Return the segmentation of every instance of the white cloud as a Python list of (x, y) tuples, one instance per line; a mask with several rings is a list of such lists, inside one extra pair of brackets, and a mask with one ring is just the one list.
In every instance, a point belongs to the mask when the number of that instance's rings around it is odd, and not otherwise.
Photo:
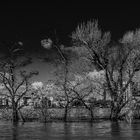
[(32, 87), (35, 89), (42, 88), (43, 87), (43, 83), (41, 82), (37, 82), (39, 81), (32, 83)]

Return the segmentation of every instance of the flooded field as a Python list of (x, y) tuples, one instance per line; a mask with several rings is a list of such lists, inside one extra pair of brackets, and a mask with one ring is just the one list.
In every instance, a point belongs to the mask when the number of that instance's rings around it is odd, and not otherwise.
[(0, 140), (92, 140), (90, 139), (99, 140), (139, 140), (140, 134), (140, 121), (137, 121), (132, 124), (131, 125), (124, 122), (119, 122), (119, 123), (107, 121), (102, 121), (98, 122), (92, 123), (84, 122), (75, 122), (69, 123), (57, 122), (49, 123), (45, 124), (37, 122), (30, 122), (23, 124), (13, 125), (9, 122), (0, 122)]

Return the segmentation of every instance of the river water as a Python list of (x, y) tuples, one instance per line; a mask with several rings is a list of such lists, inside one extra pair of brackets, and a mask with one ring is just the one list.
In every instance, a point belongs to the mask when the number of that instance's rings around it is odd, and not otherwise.
[(137, 121), (131, 124), (128, 124), (124, 122), (119, 122), (119, 123), (107, 121), (101, 121), (90, 124), (92, 123), (84, 122), (77, 122), (69, 123), (57, 122), (49, 123), (45, 124), (37, 122), (30, 122), (22, 124), (14, 125), (13, 125), (9, 122), (0, 122), (0, 140), (140, 140), (140, 121)]

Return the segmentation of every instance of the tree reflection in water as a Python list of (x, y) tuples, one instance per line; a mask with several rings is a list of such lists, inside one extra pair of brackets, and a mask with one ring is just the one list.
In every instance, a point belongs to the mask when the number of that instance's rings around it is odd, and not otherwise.
[(18, 123), (13, 123), (12, 132), (12, 140), (18, 140)]
[(111, 133), (110, 131), (111, 136), (120, 137), (121, 130), (120, 126), (118, 122), (112, 122), (110, 126), (111, 128)]
[(67, 123), (61, 122), (52, 122), (44, 124), (45, 123), (33, 122), (28, 122), (23, 125), (19, 123), (20, 124), (13, 124), (13, 125), (9, 122), (0, 122), (0, 140), (29, 140), (27, 139), (34, 140), (34, 139), (41, 140), (47, 140), (45, 139), (52, 140), (74, 140), (91, 139), (110, 140), (108, 139), (115, 140), (125, 140), (123, 139), (130, 140), (139, 140), (140, 134), (140, 121), (137, 121), (137, 122), (130, 125), (130, 124), (123, 122), (116, 122), (104, 121), (100, 121), (98, 122), (91, 123), (85, 122), (65, 122)]

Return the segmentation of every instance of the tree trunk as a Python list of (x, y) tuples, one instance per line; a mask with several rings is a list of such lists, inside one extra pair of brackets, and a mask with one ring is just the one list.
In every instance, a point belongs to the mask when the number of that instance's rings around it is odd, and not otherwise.
[(47, 122), (50, 118), (48, 111), (47, 105), (44, 109), (43, 107), (43, 122), (46, 123), (47, 123)]
[(19, 113), (21, 118), (24, 123), (25, 121), (25, 120), (24, 116), (23, 116), (21, 111), (19, 109)]
[(91, 106), (86, 105), (86, 103), (82, 100), (81, 100), (86, 109), (90, 111), (91, 119), (91, 123), (94, 119), (93, 110), (92, 111), (93, 107), (90, 105)]
[(19, 121), (18, 110), (17, 109), (13, 109), (13, 122), (18, 122)]
[(13, 104), (13, 109), (12, 107), (13, 111), (12, 116), (12, 120), (14, 123), (19, 121), (18, 111), (17, 106), (15, 102), (13, 102), (12, 106)]
[(41, 108), (42, 118), (42, 120), (45, 124), (47, 121), (49, 116), (48, 115), (48, 100), (47, 99), (43, 99), (42, 101)]
[(112, 121), (117, 121), (119, 119), (119, 115), (121, 110), (119, 106), (113, 106), (111, 109), (111, 113), (110, 117)]
[(118, 119), (118, 113), (115, 111), (111, 111), (111, 113), (110, 117), (112, 121), (117, 121)]
[(64, 121), (67, 122), (67, 118), (68, 110), (68, 103), (65, 107), (64, 117)]
[(92, 122), (94, 119), (93, 112), (92, 108), (90, 108), (91, 120)]

